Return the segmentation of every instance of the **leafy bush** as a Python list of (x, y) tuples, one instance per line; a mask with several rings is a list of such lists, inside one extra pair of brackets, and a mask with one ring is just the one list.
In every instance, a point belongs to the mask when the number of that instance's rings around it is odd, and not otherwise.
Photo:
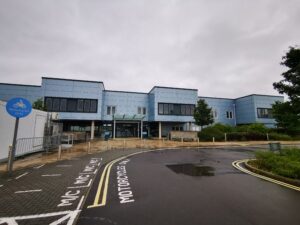
[(236, 127), (236, 131), (239, 132), (251, 132), (262, 133), (266, 133), (270, 132), (270, 129), (265, 126), (264, 124), (258, 123), (252, 123), (254, 124), (247, 125), (243, 125)]
[(293, 139), (288, 135), (284, 134), (273, 133), (270, 133), (269, 136), (269, 140), (277, 140), (288, 141)]
[(213, 127), (224, 133), (227, 133), (234, 132), (235, 128), (229, 125), (218, 123), (215, 124), (211, 127)]
[(256, 152), (256, 157), (257, 161), (255, 163), (256, 166), (261, 169), (283, 176), (296, 179), (300, 179), (300, 149), (299, 149), (293, 148), (295, 149), (286, 149), (282, 150), (280, 155), (272, 152)]
[(209, 127), (205, 128), (201, 131), (198, 134), (199, 140), (204, 141), (212, 141), (214, 136), (216, 142), (217, 141), (224, 141), (224, 133), (222, 132), (218, 129), (214, 127)]
[(251, 131), (253, 132), (238, 132), (228, 133), (227, 136), (227, 140), (232, 141), (252, 141), (267, 140), (267, 138), (266, 134), (261, 133)]

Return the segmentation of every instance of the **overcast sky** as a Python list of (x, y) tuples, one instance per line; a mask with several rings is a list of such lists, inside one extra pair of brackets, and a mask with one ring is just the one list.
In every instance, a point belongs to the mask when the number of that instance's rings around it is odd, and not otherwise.
[(198, 89), (201, 96), (236, 97), (254, 93), (261, 94), (279, 94), (272, 88), (272, 83), (281, 79), (280, 75), (285, 69), (280, 63), (282, 57), (287, 51), (289, 46), (300, 45), (300, 0), (294, 0), (165, 0), (80, 0), (19, 0), (0, 0), (0, 82), (41, 85), (41, 76), (103, 81), (106, 89), (148, 92), (155, 85)]

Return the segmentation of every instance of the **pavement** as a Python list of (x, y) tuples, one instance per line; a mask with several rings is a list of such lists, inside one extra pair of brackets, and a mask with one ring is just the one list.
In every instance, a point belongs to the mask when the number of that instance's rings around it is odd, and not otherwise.
[(0, 224), (6, 224), (10, 225), (23, 224), (116, 224), (132, 225), (137, 224), (192, 224), (273, 224), (299, 224), (300, 193), (245, 174), (232, 167), (231, 163), (236, 160), (253, 157), (254, 147), (221, 147), (219, 148), (187, 148), (163, 150), (137, 149), (114, 150), (75, 156), (47, 164), (40, 164), (18, 170), (10, 177), (4, 176), (0, 177)]

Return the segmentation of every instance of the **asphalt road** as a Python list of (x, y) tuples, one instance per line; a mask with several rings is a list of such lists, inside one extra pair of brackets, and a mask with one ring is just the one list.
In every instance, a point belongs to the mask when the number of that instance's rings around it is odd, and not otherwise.
[(143, 153), (121, 159), (113, 164), (108, 164), (102, 166), (100, 171), (96, 177), (77, 221), (78, 225), (89, 225), (94, 224), (109, 225), (113, 224), (124, 225), (180, 225), (184, 224), (227, 225), (274, 225), (278, 224), (299, 225), (300, 217), (300, 193), (243, 173), (232, 167), (231, 163), (236, 160), (253, 157), (253, 152), (236, 149), (202, 149), (168, 150)]

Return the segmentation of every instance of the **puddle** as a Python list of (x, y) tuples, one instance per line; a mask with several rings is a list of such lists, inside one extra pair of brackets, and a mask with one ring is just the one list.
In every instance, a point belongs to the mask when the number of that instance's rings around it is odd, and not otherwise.
[(213, 167), (205, 166), (197, 164), (175, 164), (171, 165), (165, 165), (174, 172), (177, 173), (179, 173), (191, 176), (214, 176), (214, 169)]

